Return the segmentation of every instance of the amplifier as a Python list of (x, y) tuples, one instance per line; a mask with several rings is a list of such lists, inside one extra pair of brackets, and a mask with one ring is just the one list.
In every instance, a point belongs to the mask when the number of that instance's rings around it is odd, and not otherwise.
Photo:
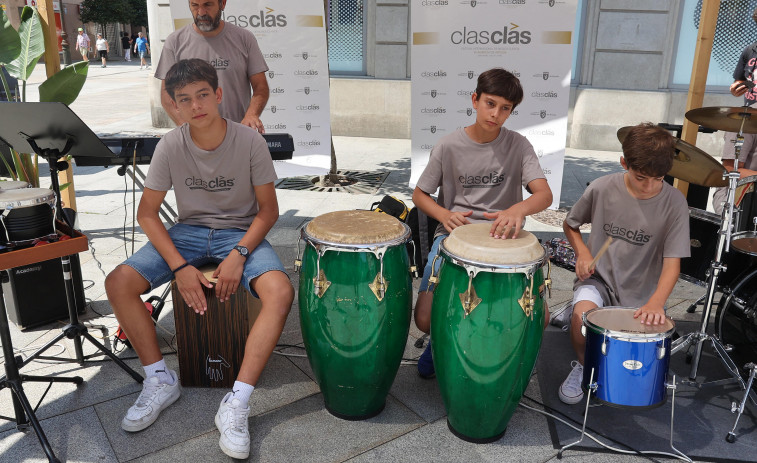
[[(2, 276), (2, 286), (3, 296), (9, 319), (23, 330), (58, 320), (68, 321), (69, 314), (67, 304), (65, 286), (60, 258), (57, 258), (29, 265), (17, 267), (0, 272)], [(79, 256), (75, 254), (71, 256), (72, 277), (76, 302), (76, 310), (80, 313), (84, 312), (86, 304), (84, 294)]]
[(292, 155), (294, 150), (294, 145), (293, 138), (290, 134), (282, 133), (274, 134), (264, 133), (262, 135), (266, 141), (272, 158), (274, 160), (287, 160), (292, 159)]

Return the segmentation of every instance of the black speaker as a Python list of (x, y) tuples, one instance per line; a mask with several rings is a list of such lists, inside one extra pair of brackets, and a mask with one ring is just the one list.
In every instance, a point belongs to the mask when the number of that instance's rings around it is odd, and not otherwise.
[[(2, 271), (2, 286), (3, 296), (9, 319), (23, 330), (58, 320), (68, 320), (68, 311), (65, 287), (62, 270), (61, 258), (57, 258), (29, 265)], [(77, 312), (84, 313), (86, 302), (84, 296), (80, 262), (78, 254), (71, 256), (72, 277)]]

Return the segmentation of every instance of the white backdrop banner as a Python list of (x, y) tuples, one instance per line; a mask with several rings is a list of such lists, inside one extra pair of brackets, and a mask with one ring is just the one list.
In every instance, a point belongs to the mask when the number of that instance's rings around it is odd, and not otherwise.
[(554, 196), (552, 208), (559, 207), (565, 149), (572, 60), (572, 38), (578, 0), (412, 0), (412, 164), (410, 185), (414, 187), (428, 160), (430, 150), (440, 138), (475, 121), (471, 100), (479, 73), (491, 68), (501, 67), (513, 73), (519, 78), (524, 89), (524, 99), (504, 125), (527, 137), (534, 147)]
[[(322, 0), (255, 0), (228, 2), (222, 18), (226, 21), (251, 31), (255, 36), (269, 68), (266, 74), (270, 90), (268, 103), (261, 117), (267, 133), (288, 133), (293, 136), (295, 149), (292, 160), (273, 162), (279, 177), (327, 173), (330, 167), (331, 138), (329, 96), (329, 77), (324, 8)], [(175, 30), (192, 22), (187, 0), (171, 0), (170, 6)]]

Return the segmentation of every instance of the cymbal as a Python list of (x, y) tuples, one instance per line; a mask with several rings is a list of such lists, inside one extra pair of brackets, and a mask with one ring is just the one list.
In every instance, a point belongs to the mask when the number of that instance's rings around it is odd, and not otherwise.
[[(734, 132), (738, 133), (740, 129), (744, 133), (757, 134), (757, 108), (742, 106), (740, 107), (706, 107), (698, 108), (687, 111), (685, 115), (686, 119), (703, 126), (729, 132)], [(742, 120), (744, 124), (742, 130)]]
[[(726, 170), (721, 163), (697, 147), (675, 137), (675, 145), (676, 153), (672, 167), (668, 173), (672, 177), (683, 180), (690, 183), (707, 187), (724, 187), (728, 185), (728, 181), (722, 177)], [(617, 137), (622, 143), (625, 139), (628, 133), (632, 128), (631, 125), (618, 130)]]

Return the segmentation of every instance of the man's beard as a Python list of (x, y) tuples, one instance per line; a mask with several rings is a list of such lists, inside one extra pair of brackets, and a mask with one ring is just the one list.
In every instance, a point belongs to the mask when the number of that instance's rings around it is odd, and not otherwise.
[(205, 32), (211, 32), (217, 29), (220, 24), (222, 14), (222, 10), (219, 10), (218, 14), (214, 19), (208, 15), (199, 16), (199, 15), (194, 18), (194, 22), (196, 26), (200, 31)]

